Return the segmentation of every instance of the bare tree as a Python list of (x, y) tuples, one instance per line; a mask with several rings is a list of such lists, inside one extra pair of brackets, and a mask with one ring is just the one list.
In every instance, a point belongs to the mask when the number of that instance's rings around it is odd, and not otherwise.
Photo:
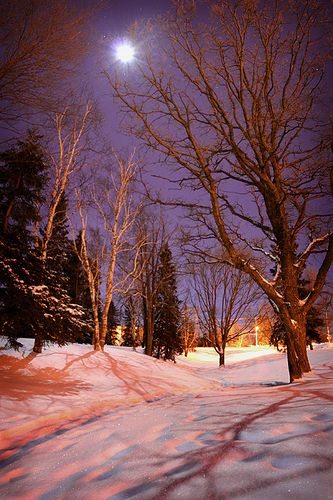
[[(137, 66), (137, 77), (128, 82), (106, 74), (128, 117), (128, 130), (161, 155), (171, 169), (164, 168), (164, 183), (167, 179), (179, 185), (178, 198), (164, 201), (188, 208), (200, 231), (188, 241), (211, 257), (208, 244), (214, 239), (226, 250), (228, 262), (251, 277), (264, 292), (280, 315), (287, 335), (287, 346), (290, 381), (301, 378), (310, 368), (306, 350), (305, 316), (320, 294), (333, 259), (333, 237), (328, 210), (329, 183), (330, 143), (324, 139), (325, 111), (322, 106), (324, 71), (323, 44), (317, 45), (319, 31), (325, 28), (318, 3), (307, 0), (300, 2), (279, 1), (274, 3), (220, 0), (210, 7), (211, 24), (205, 27), (197, 23), (195, 2), (178, 2), (175, 17), (164, 21), (164, 27), (158, 26), (150, 48), (145, 46), (146, 61), (141, 53)], [(313, 287), (303, 300), (298, 291), (301, 273), (307, 262), (315, 253), (318, 265)], [(272, 266), (276, 271), (273, 278), (270, 272)], [(165, 49), (161, 57), (160, 46)], [(153, 50), (159, 46), (158, 55)]]
[(43, 110), (54, 111), (59, 109), (58, 105), (59, 101), (63, 101), (68, 91), (68, 77), (73, 77), (79, 64), (87, 53), (88, 49), (88, 24), (91, 20), (91, 10), (88, 17), (86, 9), (76, 9), (73, 3), (66, 0), (61, 0), (54, 2), (45, 2), (41, 0), (2, 0), (0, 8), (0, 42), (1, 46), (0, 61), (0, 124), (12, 131), (16, 119), (25, 120), (32, 112)]
[[(130, 344), (135, 352), (137, 346), (141, 344), (140, 331), (140, 323), (142, 304), (141, 296), (139, 294), (135, 289), (135, 286), (125, 295), (125, 319), (126, 323), (125, 326), (129, 331)], [(129, 345), (128, 339), (128, 343), (124, 345)]]
[(251, 331), (255, 322), (257, 303), (260, 295), (257, 287), (251, 278), (243, 272), (232, 267), (217, 263), (209, 264), (203, 263), (193, 273), (192, 285), (194, 306), (196, 310), (201, 330), (219, 355), (219, 366), (225, 366), (225, 352), (227, 343)]
[[(55, 217), (60, 200), (65, 193), (74, 177), (77, 176), (84, 164), (84, 156), (82, 153), (87, 146), (86, 139), (93, 112), (93, 107), (92, 103), (88, 102), (82, 111), (76, 107), (75, 109), (67, 107), (61, 112), (56, 112), (52, 118), (53, 125), (52, 130), (56, 139), (54, 146), (50, 146), (45, 153), (50, 163), (50, 192), (47, 197), (47, 213), (45, 227), (42, 238), (40, 242), (40, 249), (42, 261), (45, 262), (47, 257), (48, 245), (52, 235)], [(75, 110), (77, 116), (73, 116)]]
[[(96, 216), (104, 226), (104, 243), (100, 247), (100, 254), (98, 258), (98, 265), (93, 265), (93, 261), (89, 257), (87, 234), (88, 216), (88, 211), (84, 204), (82, 194), (78, 189), (76, 193), (78, 210), (80, 217), (81, 225), (82, 249), (79, 256), (88, 278), (95, 325), (93, 343), (95, 350), (104, 350), (108, 326), (108, 315), (114, 293), (126, 293), (131, 287), (139, 272), (139, 256), (142, 243), (137, 240), (133, 231), (134, 224), (141, 210), (141, 205), (135, 203), (131, 194), (131, 187), (134, 181), (137, 167), (132, 155), (126, 163), (116, 156), (117, 172), (112, 171), (108, 173), (108, 177), (101, 179), (102, 186), (100, 190), (95, 189), (93, 193), (93, 205), (96, 211)], [(115, 268), (122, 253), (132, 253), (134, 252), (131, 269), (123, 273)], [(103, 287), (102, 298), (98, 295), (101, 285)], [(98, 316), (99, 304), (101, 308), (101, 320)]]
[(197, 340), (197, 336), (196, 319), (197, 315), (194, 308), (190, 308), (185, 300), (185, 302), (181, 310), (181, 321), (180, 330), (184, 352), (185, 357), (187, 357), (189, 352), (195, 349)]
[(140, 258), (140, 268), (141, 270), (137, 286), (142, 299), (142, 310), (144, 334), (143, 341), (146, 355), (152, 356), (153, 350), (153, 337), (154, 331), (155, 309), (158, 290), (158, 279), (159, 257), (164, 237), (164, 227), (162, 221), (155, 218), (144, 212), (142, 217), (139, 222), (137, 231), (138, 239), (144, 242), (144, 245), (141, 245)]

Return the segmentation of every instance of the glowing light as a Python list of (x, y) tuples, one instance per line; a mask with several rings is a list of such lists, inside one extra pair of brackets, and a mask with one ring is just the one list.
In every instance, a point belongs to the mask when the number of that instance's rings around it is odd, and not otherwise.
[(116, 55), (117, 59), (124, 63), (128, 63), (132, 61), (134, 59), (135, 53), (134, 47), (128, 42), (122, 42), (116, 49)]

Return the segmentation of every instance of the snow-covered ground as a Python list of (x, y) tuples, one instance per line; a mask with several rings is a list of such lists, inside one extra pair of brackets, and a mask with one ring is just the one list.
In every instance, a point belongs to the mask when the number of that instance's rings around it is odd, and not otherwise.
[(333, 499), (333, 346), (319, 345), (309, 354), (313, 370), (301, 383), (289, 385), (285, 355), (268, 348), (228, 349), (226, 368), (217, 368), (217, 356), (211, 349), (200, 349), (186, 358), (178, 358), (176, 365), (153, 359), (127, 348), (106, 347), (106, 353), (94, 353), (89, 346), (75, 344), (63, 348), (49, 347), (38, 356), (31, 354), (31, 341), (24, 339), (25, 352), (0, 350), (1, 401), (0, 411), (1, 452), (0, 499), (75, 499), (79, 500), (126, 499), (282, 499)]

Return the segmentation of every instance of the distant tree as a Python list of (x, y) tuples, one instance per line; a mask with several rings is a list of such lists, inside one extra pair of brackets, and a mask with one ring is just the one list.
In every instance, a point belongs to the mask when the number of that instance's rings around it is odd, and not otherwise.
[(180, 331), (185, 358), (189, 354), (187, 353), (193, 350), (197, 344), (197, 337), (196, 326), (195, 321), (193, 315), (193, 308), (192, 311), (185, 302), (181, 310), (181, 320)]
[(122, 341), (122, 345), (128, 347), (132, 347), (133, 345), (133, 335), (132, 333), (135, 326), (133, 326), (133, 320), (130, 308), (130, 306), (127, 302), (124, 309), (123, 322)]
[(153, 342), (153, 355), (158, 358), (175, 361), (175, 356), (183, 352), (180, 328), (181, 317), (180, 319), (179, 301), (177, 297), (176, 274), (175, 268), (172, 259), (172, 254), (167, 242), (162, 247), (159, 259), (159, 265), (157, 278), (158, 282), (158, 291), (156, 303)]
[[(325, 326), (325, 322), (323, 317), (319, 308), (315, 306), (312, 306), (309, 311), (306, 318), (306, 341), (311, 351), (313, 348), (313, 342), (318, 343), (327, 342), (327, 334), (323, 330)], [(270, 344), (276, 347), (278, 351), (280, 351), (286, 348), (286, 336), (283, 324), (278, 317), (273, 325), (272, 334), (270, 340)]]
[[(319, 304), (314, 304), (309, 310), (306, 316), (306, 342), (310, 349), (313, 350), (313, 342), (319, 343), (327, 341), (327, 335), (320, 330), (320, 329), (325, 327), (325, 322), (323, 316), (323, 310)], [(279, 342), (285, 349), (286, 345), (286, 332), (279, 316), (277, 316), (273, 328), (270, 344), (275, 346), (279, 351)], [(302, 299), (305, 299), (309, 293), (311, 288), (309, 279), (301, 278), (299, 289), (299, 294)]]
[(106, 343), (111, 345), (115, 345), (117, 341), (117, 327), (119, 326), (120, 322), (120, 314), (118, 309), (115, 305), (113, 300), (112, 299), (110, 306), (108, 314), (108, 327), (106, 338)]
[(279, 351), (286, 349), (285, 337), (285, 333), (283, 325), (281, 321), (280, 322), (278, 318), (277, 319), (273, 324), (271, 336), (269, 344), (273, 346)]
[(163, 223), (158, 219), (144, 212), (138, 223), (137, 236), (138, 240), (142, 242), (139, 257), (140, 272), (138, 278), (138, 292), (142, 299), (143, 337), (143, 344), (145, 355), (153, 356), (153, 340), (154, 334), (155, 312), (158, 290), (159, 257), (163, 243), (165, 233)]
[(322, 313), (318, 307), (314, 306), (309, 310), (307, 315), (306, 322), (306, 327), (307, 343), (312, 351), (313, 349), (313, 342), (320, 343), (327, 342), (327, 335), (324, 331), (325, 323)]
[(226, 346), (231, 341), (252, 330), (256, 315), (257, 305), (260, 295), (259, 291), (254, 282), (247, 275), (232, 267), (218, 263), (202, 263), (194, 267), (192, 274), (193, 278), (192, 282), (194, 306), (196, 310), (201, 330), (219, 355), (219, 365), (224, 367)]
[(135, 296), (130, 294), (126, 299), (124, 310), (123, 318), (123, 322), (122, 345), (124, 346), (133, 347), (133, 351), (140, 344), (139, 327), (139, 322), (141, 301), (139, 296)]
[(72, 301), (80, 305), (87, 310), (88, 314), (92, 319), (92, 309), (89, 288), (89, 284), (81, 262), (78, 256), (78, 251), (80, 254), (81, 236), (81, 232), (79, 232), (76, 238), (75, 242), (71, 241), (71, 246), (66, 264), (66, 274), (68, 278), (68, 285), (69, 295)]

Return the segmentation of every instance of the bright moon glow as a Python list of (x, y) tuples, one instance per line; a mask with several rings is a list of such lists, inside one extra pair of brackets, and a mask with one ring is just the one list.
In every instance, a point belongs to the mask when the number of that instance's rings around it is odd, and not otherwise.
[(116, 55), (117, 59), (124, 63), (128, 63), (132, 61), (134, 58), (135, 53), (134, 48), (127, 42), (123, 43), (117, 47), (116, 51)]

